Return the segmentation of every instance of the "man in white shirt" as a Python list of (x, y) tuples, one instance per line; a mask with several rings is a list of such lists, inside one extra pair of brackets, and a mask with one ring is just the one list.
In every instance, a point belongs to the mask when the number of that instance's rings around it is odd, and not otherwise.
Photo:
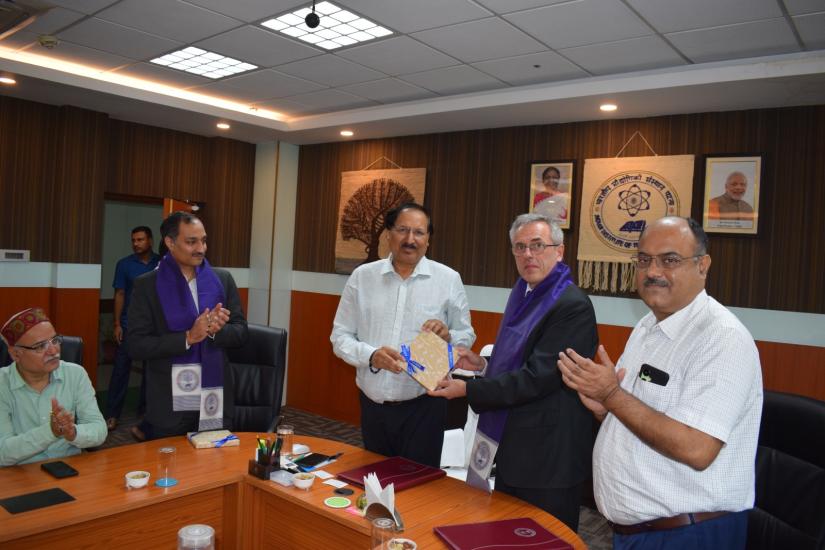
[(336, 355), (356, 368), (356, 383), (360, 390), (361, 426), (365, 449), (388, 456), (402, 456), (424, 464), (439, 467), (446, 412), (446, 400), (428, 396), (425, 389), (406, 373), (405, 361), (399, 352), (400, 344), (410, 344), (422, 330), (429, 330), (455, 346), (471, 347), (475, 339), (465, 291), (459, 274), (448, 267), (424, 257), (434, 230), (429, 212), (420, 204), (406, 203), (386, 213), (385, 226), (391, 254), (388, 258), (359, 266), (351, 275), (342, 294), (330, 338)]
[(581, 400), (603, 421), (593, 453), (594, 490), (598, 507), (614, 528), (614, 548), (745, 548), (748, 511), (754, 502), (754, 466), (763, 396), (759, 356), (751, 334), (731, 312), (705, 293), (704, 286), (711, 260), (707, 252), (707, 237), (699, 224), (691, 219), (668, 217), (653, 222), (642, 233), (634, 260), (639, 295), (651, 310), (636, 326), (615, 368), (603, 347), (599, 348), (600, 365), (569, 351), (560, 354), (559, 366), (566, 384), (579, 392)]

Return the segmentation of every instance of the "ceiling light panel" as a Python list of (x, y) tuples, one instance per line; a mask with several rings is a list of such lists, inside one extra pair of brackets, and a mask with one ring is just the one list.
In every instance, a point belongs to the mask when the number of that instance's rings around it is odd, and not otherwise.
[(188, 47), (151, 60), (152, 63), (174, 69), (210, 78), (217, 79), (250, 71), (258, 68), (258, 66), (195, 47)]
[(329, 50), (372, 40), (381, 37), (392, 35), (392, 31), (358, 15), (341, 8), (330, 2), (325, 1), (317, 4), (314, 9), (320, 17), (320, 23), (316, 29), (309, 28), (305, 22), (305, 17), (312, 12), (311, 7), (305, 7), (269, 20), (262, 22), (261, 25), (289, 36)]

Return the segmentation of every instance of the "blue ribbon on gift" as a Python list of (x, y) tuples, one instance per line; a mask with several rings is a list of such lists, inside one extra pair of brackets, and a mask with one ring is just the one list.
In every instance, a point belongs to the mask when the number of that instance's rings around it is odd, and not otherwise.
[(231, 434), (220, 440), (214, 442), (214, 447), (219, 448), (229, 441), (233, 440), (237, 440), (238, 438), (235, 434)]
[(412, 377), (416, 372), (416, 370), (424, 371), (426, 367), (415, 361), (411, 359), (411, 355), (410, 346), (401, 344), (401, 354), (407, 362), (407, 373)]
[[(407, 362), (407, 372), (411, 377), (417, 370), (423, 371), (427, 368), (411, 358), (410, 346), (401, 344), (401, 354)], [(455, 368), (453, 356), (453, 350), (452, 345), (448, 342), (447, 348), (449, 367), (449, 373)]]

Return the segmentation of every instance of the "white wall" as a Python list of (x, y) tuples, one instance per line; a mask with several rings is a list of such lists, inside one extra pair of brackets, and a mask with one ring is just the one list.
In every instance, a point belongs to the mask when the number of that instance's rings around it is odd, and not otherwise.
[(143, 225), (150, 227), (153, 232), (154, 242), (153, 251), (157, 252), (159, 243), (160, 225), (163, 219), (162, 205), (155, 205), (116, 201), (105, 201), (104, 210), (102, 265), (102, 271), (100, 284), (101, 292), (101, 299), (113, 299), (112, 285), (116, 262), (122, 258), (132, 253), (131, 242), (131, 230), (135, 227)]

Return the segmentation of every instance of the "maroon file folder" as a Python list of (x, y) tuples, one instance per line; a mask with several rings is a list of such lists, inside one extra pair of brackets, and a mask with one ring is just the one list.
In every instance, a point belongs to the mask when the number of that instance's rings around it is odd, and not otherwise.
[(363, 478), (370, 473), (375, 473), (383, 487), (394, 482), (395, 492), (443, 477), (447, 474), (444, 470), (425, 465), (400, 457), (391, 457), (384, 460), (337, 474), (338, 477), (350, 483), (363, 487)]
[(435, 527), (433, 531), (447, 543), (448, 547), (454, 550), (471, 550), (483, 548), (485, 550), (511, 550), (519, 548), (528, 548), (532, 550), (552, 550), (573, 549), (571, 545), (554, 535), (530, 518), (520, 518), (507, 520)]

